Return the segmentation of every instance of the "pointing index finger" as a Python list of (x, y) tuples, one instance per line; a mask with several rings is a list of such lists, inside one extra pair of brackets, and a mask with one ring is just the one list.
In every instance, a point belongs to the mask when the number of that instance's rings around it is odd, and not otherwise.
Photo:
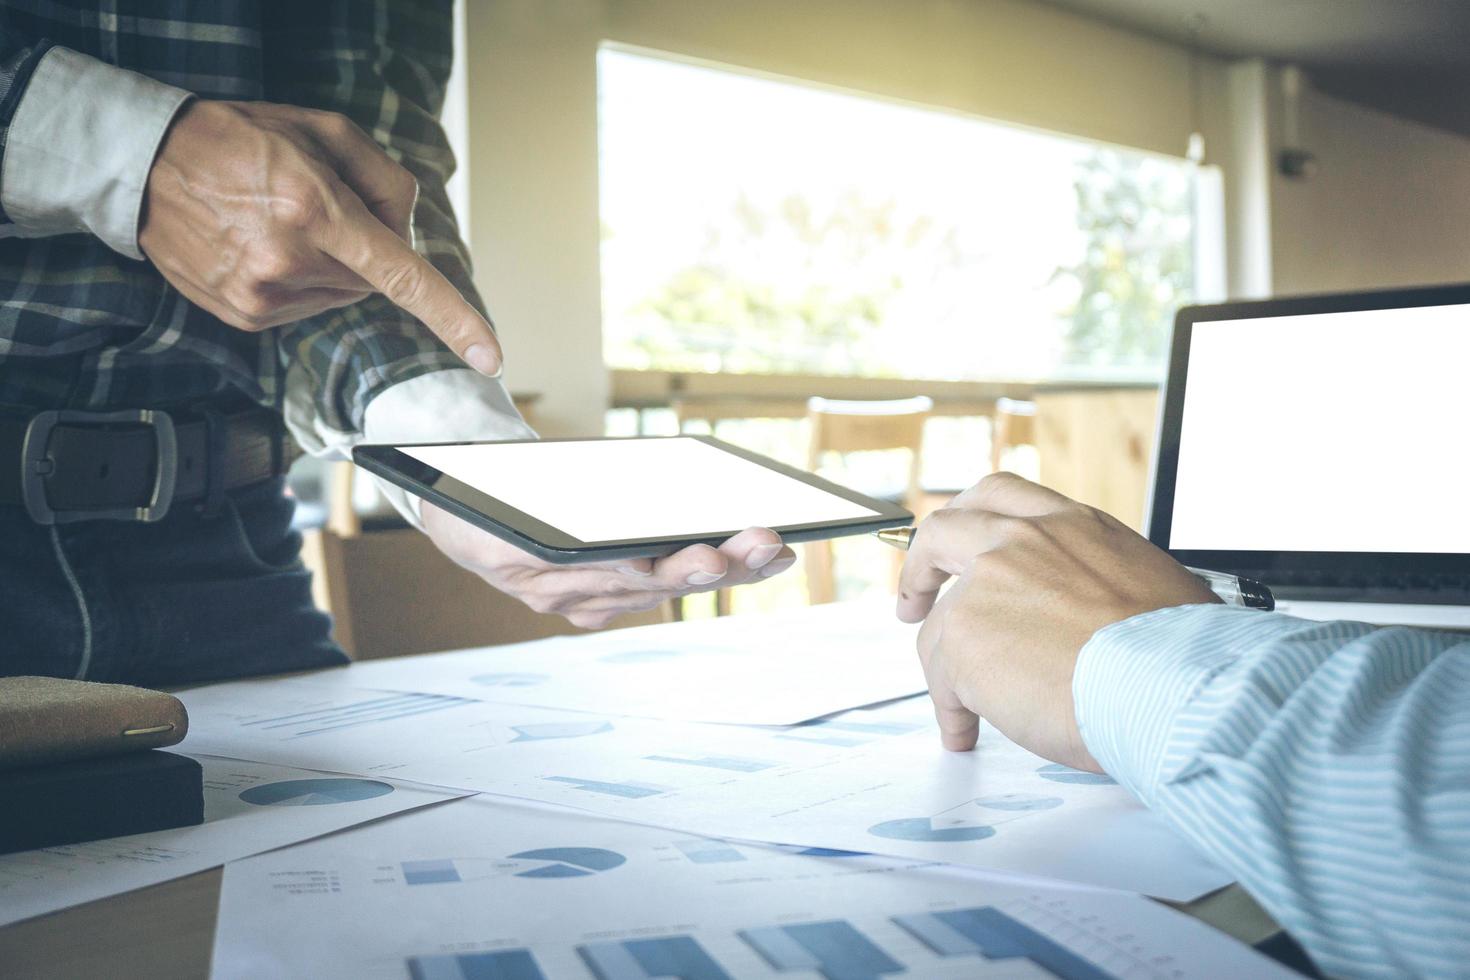
[(343, 188), (343, 206), (335, 218), (329, 220), (318, 246), (364, 279), (389, 300), (422, 322), (473, 368), (490, 377), (498, 376), (502, 366), (502, 350), (489, 323), (432, 264), (413, 250), (411, 246), (370, 213), (355, 193)]

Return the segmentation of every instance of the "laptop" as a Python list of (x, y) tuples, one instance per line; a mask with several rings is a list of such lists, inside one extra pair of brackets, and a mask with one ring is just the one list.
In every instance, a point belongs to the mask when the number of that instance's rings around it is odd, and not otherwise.
[(1163, 400), (1148, 523), (1150, 540), (1187, 565), (1229, 571), (1265, 582), (1277, 596), (1279, 611), (1308, 618), (1470, 629), (1470, 285), (1265, 300), (1183, 308), (1177, 315)]

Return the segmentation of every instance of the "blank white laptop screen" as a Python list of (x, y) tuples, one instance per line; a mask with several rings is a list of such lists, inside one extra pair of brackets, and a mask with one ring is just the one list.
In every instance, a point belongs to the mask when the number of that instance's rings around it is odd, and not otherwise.
[(604, 440), (398, 447), (400, 451), (522, 512), (586, 543), (625, 539), (646, 539), (742, 530), (750, 526), (781, 527), (880, 516), (875, 511), (692, 438)]
[(1169, 548), (1188, 550), (1425, 553), (1470, 553), (1470, 366), (1470, 306), (1457, 305), (1199, 322), (1193, 323), (1179, 439), (1179, 455)]

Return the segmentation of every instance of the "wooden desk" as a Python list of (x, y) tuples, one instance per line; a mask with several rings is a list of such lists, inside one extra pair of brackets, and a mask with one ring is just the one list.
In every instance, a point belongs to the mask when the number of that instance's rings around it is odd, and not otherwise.
[[(0, 973), (8, 980), (72, 980), (79, 977), (104, 977), (110, 980), (189, 980), (207, 977), (214, 935), (222, 870), (217, 869), (138, 891), (98, 901), (0, 929)], [(1239, 886), (1233, 886), (1177, 908), (1250, 945), (1279, 932), (1279, 928)]]
[(187, 980), (208, 977), (216, 921), (222, 869), (215, 869), (0, 928), (0, 974), (9, 980), (74, 980), (82, 977), (115, 980)]

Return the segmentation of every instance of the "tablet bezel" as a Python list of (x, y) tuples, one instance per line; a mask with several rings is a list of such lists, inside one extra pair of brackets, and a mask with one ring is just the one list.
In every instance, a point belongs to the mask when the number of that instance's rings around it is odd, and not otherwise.
[[(1147, 537), (1184, 564), (1229, 571), (1284, 572), (1470, 574), (1470, 555), (1450, 552), (1268, 551), (1204, 550), (1170, 548), (1170, 542), (1192, 330), (1195, 323), (1325, 313), (1401, 309), (1432, 306), (1470, 305), (1470, 284), (1318, 295), (1185, 307), (1178, 312), (1173, 331), (1160, 424)], [(1269, 393), (1251, 391), (1243, 378), (1240, 402), (1240, 439), (1257, 439), (1271, 428)]]
[(898, 505), (878, 500), (764, 456), (704, 435), (578, 438), (489, 442), (464, 441), (436, 443), (366, 444), (353, 447), (353, 460), (365, 469), (512, 544), (552, 563), (564, 564), (667, 555), (697, 543), (717, 546), (744, 528), (705, 534), (584, 542), (401, 451), (399, 447), (489, 445), (516, 443), (617, 441), (664, 439), (694, 439), (876, 512), (874, 516), (772, 528), (787, 542), (814, 541), (912, 524), (913, 514)]

